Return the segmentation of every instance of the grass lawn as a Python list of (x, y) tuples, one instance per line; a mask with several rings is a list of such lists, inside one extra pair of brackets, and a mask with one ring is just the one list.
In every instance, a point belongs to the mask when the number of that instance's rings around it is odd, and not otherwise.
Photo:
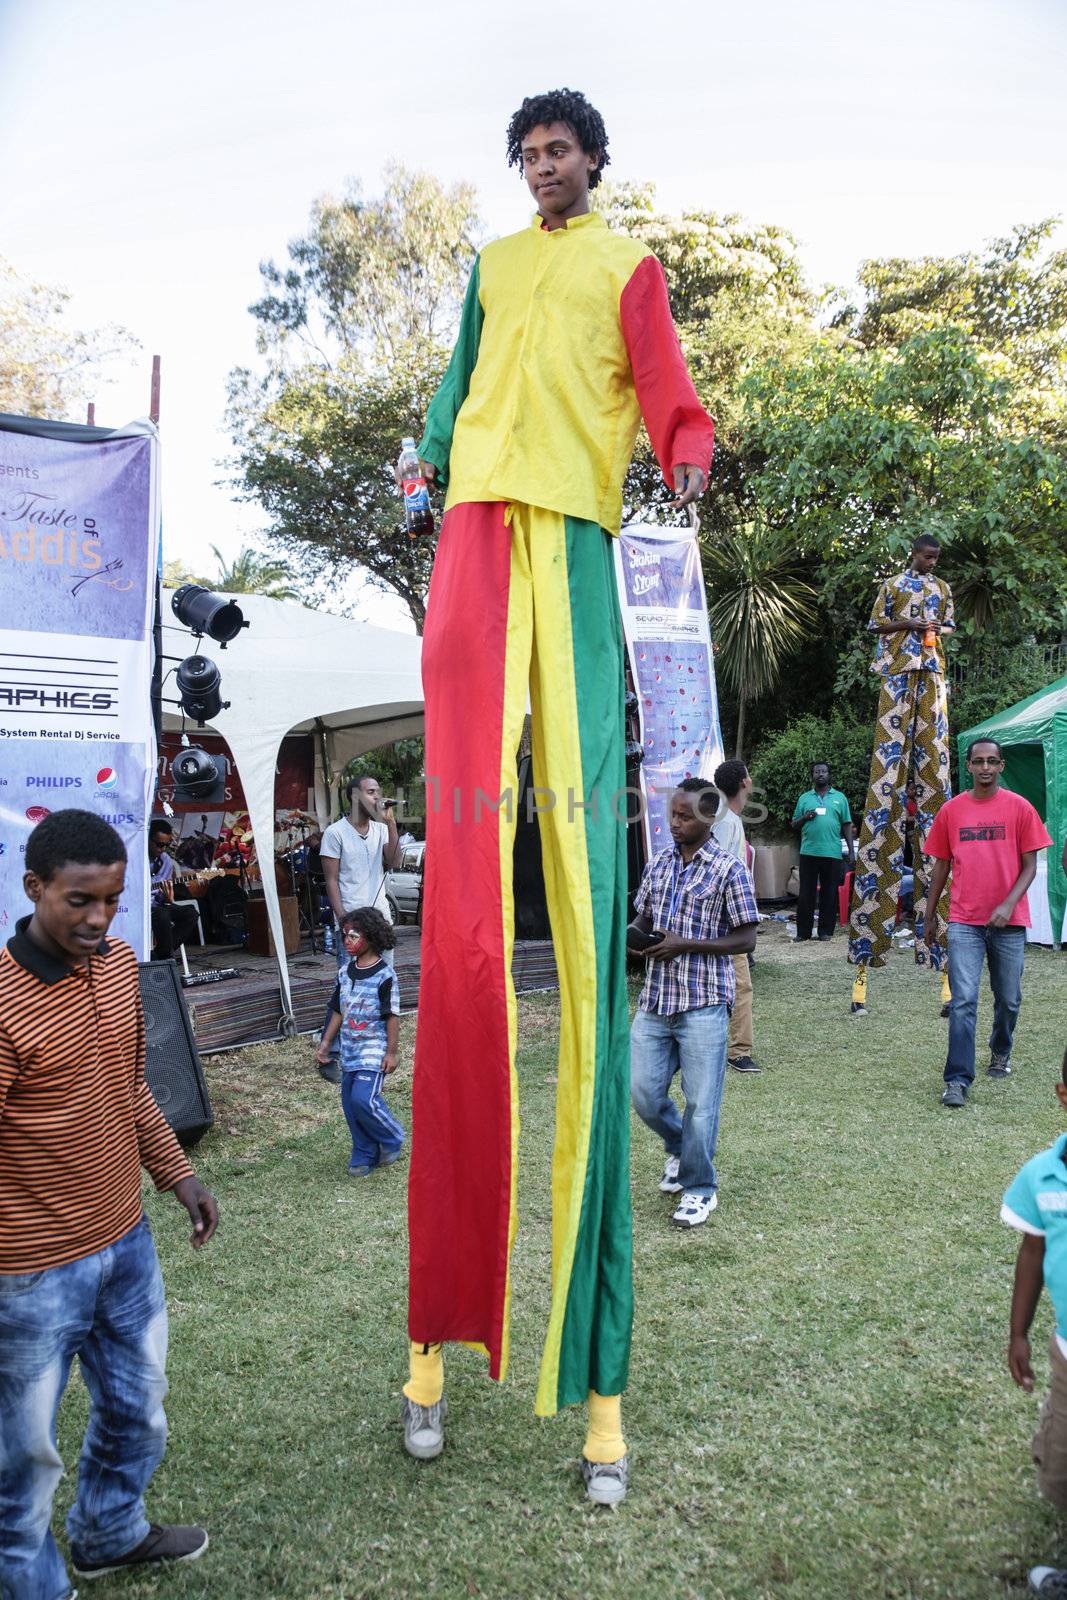
[[(637, 1309), (631, 1381), (624, 1412), (632, 1463), (630, 1499), (615, 1513), (587, 1504), (576, 1468), (584, 1420), (574, 1408), (547, 1422), (532, 1416), (539, 1343), (547, 1312), (550, 1159), (558, 1001), (550, 994), (519, 1001), (525, 1181), (515, 1267), (512, 1377), (496, 1387), (473, 1352), (448, 1351), (449, 1443), (441, 1460), (421, 1467), (403, 1455), (397, 1416), (405, 1365), (405, 1166), (352, 1182), (337, 1091), (317, 1077), (306, 1040), (218, 1057), (207, 1064), (218, 1124), (196, 1153), (197, 1170), (220, 1198), (225, 1231), (197, 1258), (171, 1197), (148, 1197), (168, 1288), (171, 1318), (171, 1447), (150, 1491), (150, 1515), (208, 1524), (213, 1546), (202, 1562), (163, 1575), (124, 1575), (93, 1587), (99, 1596), (238, 1597), (668, 1597), (672, 1600), (1021, 1596), (1029, 1564), (1067, 1555), (1055, 1515), (1037, 1499), (1027, 1450), (1038, 1403), (1012, 1386), (1003, 1357), (1016, 1237), (997, 1220), (1000, 1196), (1019, 1165), (1061, 1131), (1052, 1085), (1064, 1047), (1066, 955), (1029, 953), (1013, 1080), (979, 1083), (963, 1112), (938, 1106), (946, 1033), (932, 982), (901, 955), (871, 980), (871, 1017), (851, 1023), (843, 941), (794, 947), (777, 924), (760, 936), (755, 988), (758, 1077), (729, 1076), (719, 1144), (720, 1209), (692, 1236), (669, 1228), (670, 1200), (658, 1192), (662, 1152), (649, 1132), (635, 1123), (633, 1160)], [(73, 1469), (85, 1413), (85, 1391), (73, 1382), (61, 1412), (61, 1450)], [(405, 1019), (393, 1107), (409, 1126), (413, 1019)], [(1033, 1343), (1040, 1387), (1046, 1373), (1050, 1309), (1043, 1299)], [(988, 1034), (988, 991), (978, 1028)]]

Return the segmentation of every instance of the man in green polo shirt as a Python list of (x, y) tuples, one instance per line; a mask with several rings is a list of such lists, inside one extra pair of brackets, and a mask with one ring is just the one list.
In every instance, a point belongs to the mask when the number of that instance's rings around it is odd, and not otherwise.
[(854, 838), (850, 809), (845, 794), (831, 786), (828, 763), (816, 761), (812, 768), (813, 788), (799, 796), (791, 824), (800, 835), (799, 890), (796, 918), (797, 941), (811, 939), (817, 895), (818, 899), (818, 939), (831, 940), (836, 925), (841, 867), (841, 838), (847, 845), (849, 871), (854, 868)]

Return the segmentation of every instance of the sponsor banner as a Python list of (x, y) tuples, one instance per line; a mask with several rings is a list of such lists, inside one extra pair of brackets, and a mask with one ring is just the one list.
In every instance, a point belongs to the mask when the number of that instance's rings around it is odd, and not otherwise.
[(129, 854), (126, 888), (112, 930), (144, 958), (149, 951), (146, 829), (156, 771), (150, 699), (153, 581), (158, 558), (157, 435), (147, 423), (116, 433), (0, 417), (0, 933), (31, 909), (22, 887), (26, 841), (34, 826), (51, 811), (73, 807), (95, 811), (120, 832)]
[(625, 641), (632, 679), (639, 702), (640, 737), (645, 755), (637, 776), (643, 794), (645, 838), (649, 856), (671, 843), (668, 814), (670, 793), (684, 777), (695, 776), (709, 780), (723, 756), (712, 648), (698, 542), (693, 533), (636, 524), (623, 528), (615, 546), (616, 574)]

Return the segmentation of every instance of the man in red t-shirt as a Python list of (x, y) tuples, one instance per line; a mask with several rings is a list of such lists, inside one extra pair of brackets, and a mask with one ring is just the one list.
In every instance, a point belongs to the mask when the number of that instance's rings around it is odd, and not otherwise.
[[(996, 1079), (1009, 1077), (1012, 1041), (1020, 1007), (1026, 929), (1030, 924), (1026, 892), (1036, 873), (1036, 853), (1052, 841), (1034, 806), (1020, 796), (999, 786), (1004, 764), (1000, 743), (992, 739), (977, 739), (968, 748), (966, 765), (975, 786), (943, 804), (929, 833), (925, 851), (935, 859), (928, 903), (936, 904), (951, 870), (948, 969), (952, 996), (943, 1106), (962, 1107), (975, 1076), (975, 1033), (978, 993), (983, 963), (986, 959), (995, 1003), (988, 1075)], [(924, 935), (929, 944), (937, 934), (932, 917)]]

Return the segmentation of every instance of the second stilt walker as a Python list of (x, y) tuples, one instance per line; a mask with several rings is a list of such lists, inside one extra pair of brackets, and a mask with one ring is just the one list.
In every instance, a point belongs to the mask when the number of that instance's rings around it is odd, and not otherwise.
[[(928, 533), (915, 540), (908, 570), (882, 583), (868, 627), (879, 636), (873, 670), (882, 677), (867, 797), (857, 848), (849, 930), (848, 960), (859, 968), (853, 984), (851, 1014), (866, 1015), (868, 970), (885, 964), (895, 925), (904, 857), (905, 793), (910, 780), (915, 784), (916, 824), (912, 840), (916, 962), (943, 972), (946, 962), (946, 906), (929, 906), (926, 901), (932, 866), (925, 852), (927, 835), (941, 806), (951, 793), (947, 701), (942, 636), (955, 628), (950, 586), (934, 576), (941, 543)], [(924, 943), (927, 917), (935, 920), (934, 937)], [(942, 999), (948, 1000), (947, 976), (942, 979)]]
[(529, 693), (545, 877), (561, 990), (560, 1050), (552, 1189), (552, 1299), (535, 1409), (543, 1416), (580, 1401), (590, 1406), (582, 1466), (590, 1498), (613, 1503), (626, 1491), (627, 1465), (619, 1398), (627, 1380), (632, 1314), (627, 1000), (624, 979), (626, 877), (624, 807), (623, 662), (611, 543), (620, 526), (622, 487), (641, 415), (678, 506), (694, 500), (706, 487), (713, 427), (693, 388), (671, 318), (663, 270), (642, 244), (611, 233), (588, 203), (608, 159), (603, 120), (581, 95), (564, 90), (525, 100), (508, 127), (507, 161), (521, 168), (539, 209), (529, 228), (486, 246), (475, 263), (451, 365), (428, 413), (419, 455), (448, 497), (429, 595), (423, 656), (428, 792), (427, 853), (409, 1199), (411, 1376), (405, 1388), (405, 1444), (411, 1455), (429, 1459), (443, 1448), (443, 1343), (458, 1340), (484, 1348), (493, 1378), (504, 1377), (509, 1351), (510, 1254), (516, 1227), (518, 1132), (512, 876), (516, 755)]

